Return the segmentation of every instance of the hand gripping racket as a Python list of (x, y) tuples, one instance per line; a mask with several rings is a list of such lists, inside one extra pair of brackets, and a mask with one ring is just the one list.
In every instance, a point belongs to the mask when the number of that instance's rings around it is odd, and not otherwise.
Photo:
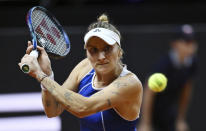
[[(35, 6), (28, 11), (26, 19), (30, 32), (32, 39), (33, 49), (29, 55), (33, 56), (37, 58), (38, 56), (37, 45), (44, 47), (49, 56), (56, 59), (61, 58), (65, 56), (69, 53), (70, 49), (70, 43), (69, 39), (67, 35), (60, 24), (57, 20), (49, 11), (44, 8), (39, 6)], [(23, 64), (21, 69), (24, 73), (28, 73), (30, 72), (29, 65), (25, 64)]]

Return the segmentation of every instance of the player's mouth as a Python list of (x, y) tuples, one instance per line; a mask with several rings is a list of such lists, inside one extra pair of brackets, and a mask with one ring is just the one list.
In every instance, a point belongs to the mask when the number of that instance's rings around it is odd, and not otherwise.
[(97, 65), (104, 65), (108, 64), (108, 62), (106, 63), (97, 63)]

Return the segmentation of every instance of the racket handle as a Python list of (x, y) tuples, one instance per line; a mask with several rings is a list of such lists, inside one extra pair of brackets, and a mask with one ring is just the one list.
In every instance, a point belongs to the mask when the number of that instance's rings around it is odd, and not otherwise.
[[(25, 73), (29, 73), (30, 72), (29, 65), (25, 64), (23, 64), (21, 68), (21, 70)], [(29, 55), (32, 56), (34, 56), (36, 59), (38, 56), (38, 51), (36, 50), (32, 50), (34, 51), (31, 51)]]
[(29, 55), (31, 56), (35, 56), (33, 57), (38, 58), (38, 51), (36, 50), (32, 50)]

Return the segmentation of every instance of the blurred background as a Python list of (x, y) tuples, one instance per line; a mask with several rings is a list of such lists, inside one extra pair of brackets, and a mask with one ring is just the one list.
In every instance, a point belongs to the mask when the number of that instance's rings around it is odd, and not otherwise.
[(31, 39), (26, 23), (25, 18), (27, 11), (32, 7), (38, 5), (44, 6), (54, 14), (63, 26), (70, 37), (71, 45), (71, 51), (66, 58), (56, 61), (52, 59), (52, 65), (55, 76), (55, 80), (61, 85), (75, 65), (86, 56), (83, 47), (83, 38), (89, 24), (96, 21), (97, 17), (103, 13), (107, 13), (111, 21), (119, 29), (122, 34), (122, 47), (125, 52), (123, 62), (128, 65), (128, 68), (135, 73), (140, 79), (144, 83), (145, 78), (152, 65), (160, 56), (168, 51), (171, 36), (176, 32), (175, 27), (184, 24), (189, 24), (193, 25), (196, 35), (196, 39), (199, 45), (198, 56), (199, 65), (198, 72), (189, 108), (187, 120), (192, 131), (205, 131), (206, 105), (204, 101), (206, 99), (205, 90), (206, 92), (204, 75), (205, 73), (206, 61), (203, 60), (206, 55), (206, 16), (206, 2), (199, 0), (111, 0), (0, 0), (0, 54), (1, 58), (0, 69), (0, 79), (1, 83), (0, 90), (0, 131), (59, 131), (79, 131), (79, 126), (78, 119), (65, 111), (60, 117), (54, 118), (46, 118), (41, 103), (40, 87), (38, 82), (24, 74), (19, 70), (18, 63), (25, 52), (27, 45), (27, 41)]

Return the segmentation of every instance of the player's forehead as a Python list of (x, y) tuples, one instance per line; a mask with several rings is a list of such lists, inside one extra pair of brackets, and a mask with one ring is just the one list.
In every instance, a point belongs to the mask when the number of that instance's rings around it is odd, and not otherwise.
[(87, 43), (86, 48), (92, 47), (101, 48), (102, 48), (110, 46), (112, 45), (110, 45), (100, 38), (95, 36), (94, 36), (90, 38)]

